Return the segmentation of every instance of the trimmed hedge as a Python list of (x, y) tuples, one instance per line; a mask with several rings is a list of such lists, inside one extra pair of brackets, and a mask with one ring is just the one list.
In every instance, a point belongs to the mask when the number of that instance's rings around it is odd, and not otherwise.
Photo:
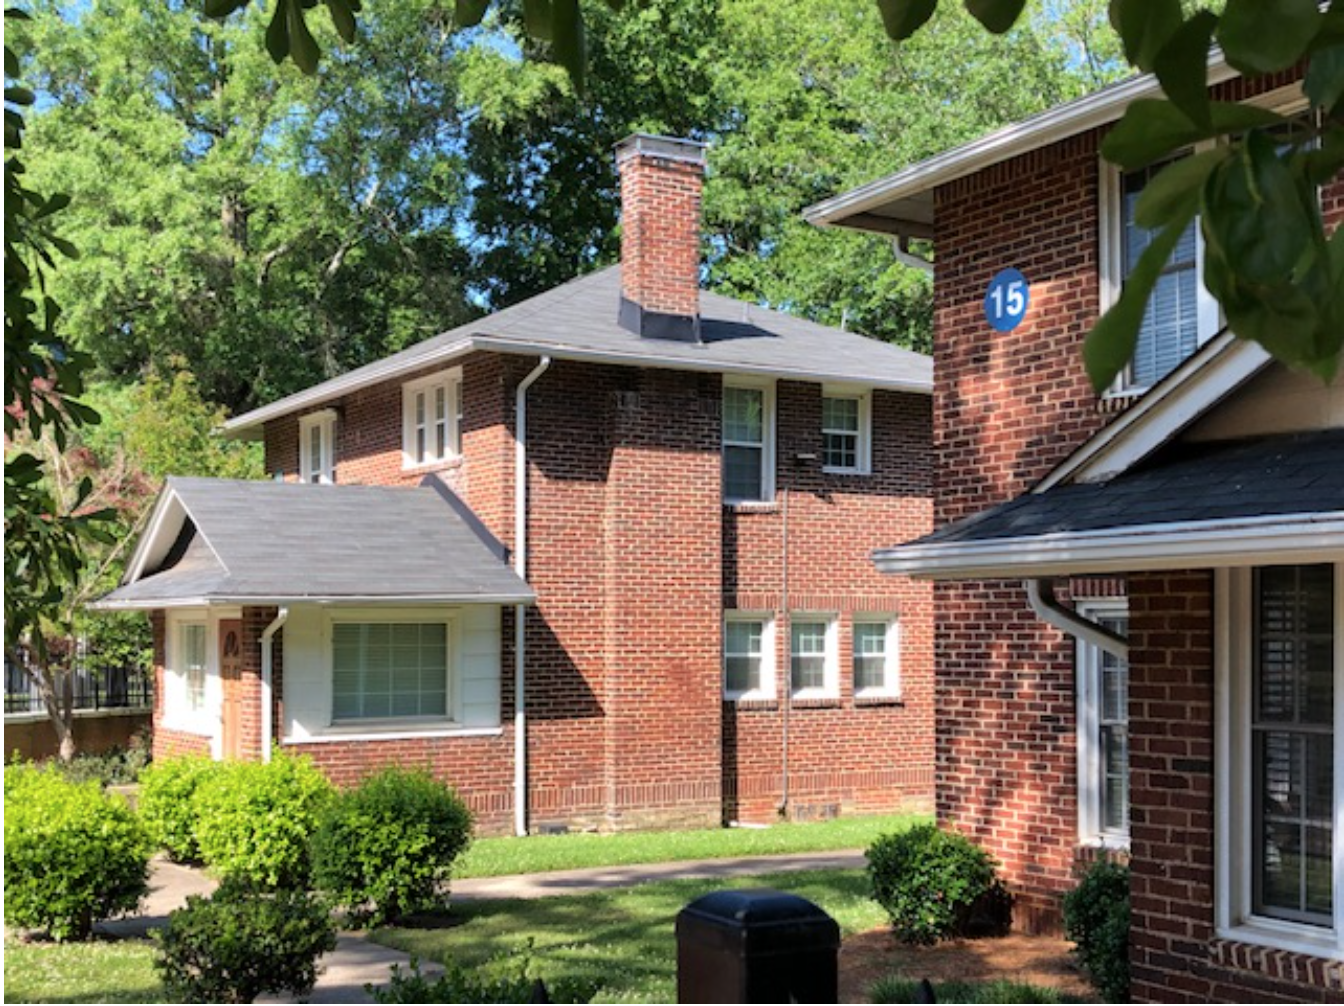
[(4, 918), (9, 926), (44, 931), (57, 940), (88, 938), (95, 922), (134, 910), (146, 893), (150, 844), (141, 824), (122, 797), (104, 792), (97, 781), (71, 782), (55, 769), (16, 765), (4, 768)]
[(204, 756), (183, 756), (156, 762), (142, 772), (137, 802), (137, 810), (152, 840), (176, 862), (200, 862), (201, 854), (195, 835), (197, 813), (193, 799), (197, 788), (222, 765)]
[(1130, 982), (1128, 952), (1130, 921), (1130, 873), (1128, 867), (1101, 859), (1090, 867), (1077, 887), (1063, 896), (1065, 935), (1076, 944), (1076, 950), (1091, 980), (1108, 1002), (1119, 1003), (1128, 1002)]
[(404, 914), (439, 908), (445, 903), (453, 861), (470, 844), (472, 815), (452, 789), (424, 772), (389, 767), (365, 779), (357, 788), (339, 794), (321, 813), (313, 845), (314, 884), (347, 912), (352, 924), (395, 924)]

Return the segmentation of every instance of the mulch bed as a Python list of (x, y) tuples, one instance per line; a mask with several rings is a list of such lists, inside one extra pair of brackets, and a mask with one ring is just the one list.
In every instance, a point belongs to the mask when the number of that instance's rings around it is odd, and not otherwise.
[(1004, 978), (1056, 989), (1064, 993), (1095, 1001), (1095, 992), (1078, 970), (1070, 942), (1057, 938), (1013, 933), (1006, 936), (952, 940), (932, 946), (910, 946), (897, 941), (886, 928), (851, 936), (843, 941), (839, 957), (839, 994), (841, 1003), (868, 1003), (868, 988), (878, 979), (893, 974), (912, 979), (928, 978), (936, 986), (941, 981), (952, 980), (977, 981)]

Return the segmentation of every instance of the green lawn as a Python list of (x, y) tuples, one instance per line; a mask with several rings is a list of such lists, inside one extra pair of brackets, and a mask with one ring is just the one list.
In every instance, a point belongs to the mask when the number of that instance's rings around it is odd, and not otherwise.
[[(940, 982), (933, 987), (937, 1002), (981, 1004), (1045, 1004), (1082, 1003), (1087, 1001), (1063, 994), (1053, 989), (1007, 980), (983, 982)], [(872, 1003), (914, 1003), (918, 983), (912, 979), (888, 978), (877, 981), (872, 990)]]
[(694, 831), (532, 836), (525, 838), (488, 838), (476, 840), (454, 868), (454, 876), (462, 878), (494, 876), (580, 868), (701, 859), (866, 848), (879, 835), (931, 820), (926, 816), (910, 814), (868, 817), (845, 817), (823, 822), (777, 825), (763, 829), (710, 829)]
[(4, 945), (4, 993), (6, 1002), (51, 1003), (150, 1003), (165, 1002), (163, 990), (152, 966), (152, 947), (146, 940), (97, 940), (86, 943), (26, 943), (6, 938)]
[(675, 1002), (676, 944), (674, 934), (675, 915), (689, 902), (713, 889), (765, 886), (796, 893), (818, 904), (838, 921), (844, 934), (867, 930), (883, 923), (883, 912), (869, 896), (868, 880), (862, 871), (820, 870), (753, 878), (736, 878), (729, 884), (690, 880), (657, 882), (627, 889), (573, 896), (468, 903), (455, 906), (438, 927), (379, 929), (373, 939), (431, 961), (455, 960), (470, 968), (491, 961), (513, 972), (531, 945), (534, 976), (549, 979), (565, 975), (598, 979), (605, 985), (595, 1002)]

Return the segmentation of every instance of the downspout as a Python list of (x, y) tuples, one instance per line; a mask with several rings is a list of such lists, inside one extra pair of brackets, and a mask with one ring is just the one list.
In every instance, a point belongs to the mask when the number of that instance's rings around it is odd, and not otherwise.
[(1049, 579), (1033, 579), (1024, 581), (1028, 599), (1034, 613), (1049, 624), (1110, 654), (1121, 660), (1127, 660), (1129, 648), (1128, 640), (1095, 622), (1085, 618), (1076, 611), (1065, 607), (1058, 602), (1054, 590), (1054, 581)]
[[(552, 362), (550, 356), (542, 356), (536, 367), (518, 384), (515, 395), (515, 468), (514, 569), (520, 579), (526, 581), (527, 571), (527, 391), (546, 371)], [(520, 837), (528, 835), (527, 748), (527, 728), (525, 700), (525, 625), (526, 605), (518, 604), (515, 608), (515, 672), (514, 779), (515, 834)]]
[(273, 637), (285, 624), (289, 616), (289, 607), (281, 606), (278, 610), (276, 617), (263, 632), (261, 638), (261, 738), (262, 750), (261, 755), (263, 763), (269, 763), (272, 757), (273, 735)]
[(788, 818), (790, 800), (790, 723), (792, 688), (791, 665), (792, 654), (791, 631), (791, 614), (788, 595), (789, 584), (788, 567), (789, 537), (789, 492), (787, 487), (781, 487), (782, 507), (781, 601), (784, 625), (790, 658), (786, 663), (784, 679), (784, 692), (782, 705), (781, 748), (782, 791), (776, 814), (782, 819)]

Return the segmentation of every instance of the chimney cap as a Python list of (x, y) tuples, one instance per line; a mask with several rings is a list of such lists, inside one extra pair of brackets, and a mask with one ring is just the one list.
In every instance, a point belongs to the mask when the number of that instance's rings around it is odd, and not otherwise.
[(615, 159), (618, 167), (634, 157), (646, 156), (689, 163), (703, 167), (706, 162), (705, 151), (708, 144), (690, 139), (661, 136), (643, 133), (634, 133), (615, 144)]

